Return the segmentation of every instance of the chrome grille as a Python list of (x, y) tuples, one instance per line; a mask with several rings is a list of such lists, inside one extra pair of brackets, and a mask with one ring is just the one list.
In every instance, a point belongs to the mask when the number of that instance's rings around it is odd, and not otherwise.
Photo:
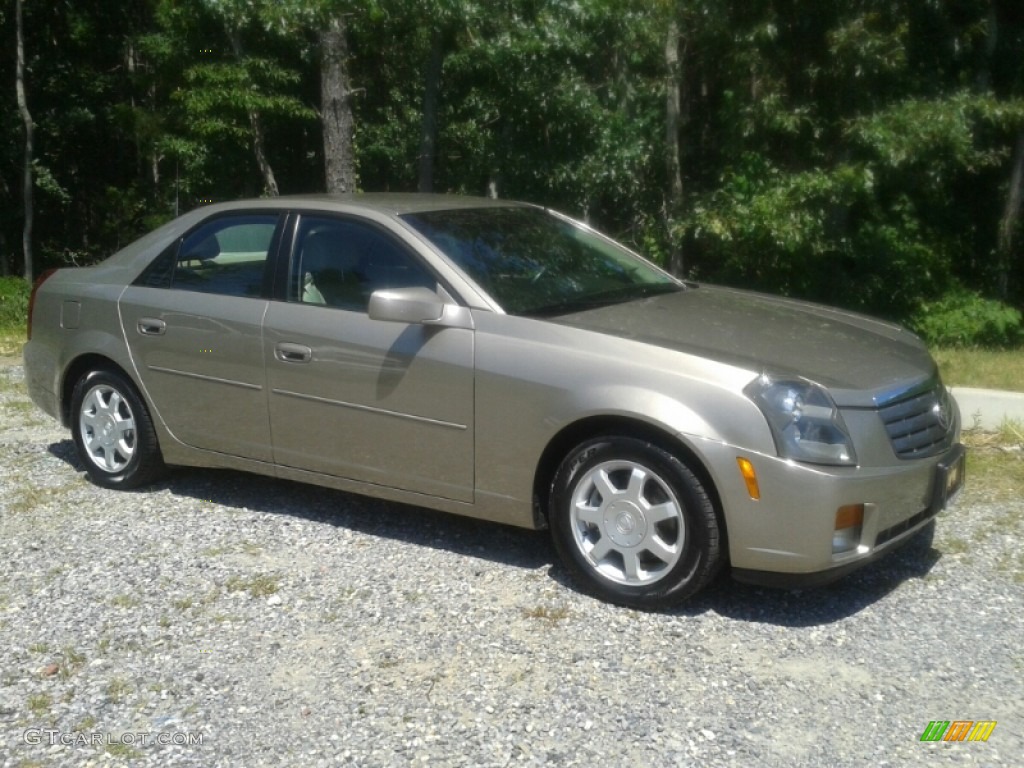
[(913, 459), (934, 456), (946, 450), (952, 443), (957, 421), (956, 407), (942, 384), (937, 382), (925, 391), (918, 391), (889, 402), (879, 408), (879, 413), (884, 423), (895, 453), (900, 459)]

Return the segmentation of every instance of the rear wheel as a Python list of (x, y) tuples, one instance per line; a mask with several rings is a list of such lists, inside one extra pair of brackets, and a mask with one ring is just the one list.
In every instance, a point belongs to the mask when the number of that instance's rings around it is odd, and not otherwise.
[(82, 377), (73, 389), (71, 410), (73, 437), (88, 474), (95, 484), (111, 488), (133, 488), (151, 482), (165, 469), (152, 421), (145, 405), (130, 382), (121, 374), (106, 370), (93, 370)]
[(554, 479), (549, 521), (556, 548), (574, 576), (588, 591), (613, 602), (643, 608), (663, 607), (679, 603), (699, 591), (714, 576), (721, 564), (721, 537), (717, 518), (708, 494), (696, 475), (678, 458), (654, 444), (634, 438), (602, 437), (579, 445), (563, 462)]

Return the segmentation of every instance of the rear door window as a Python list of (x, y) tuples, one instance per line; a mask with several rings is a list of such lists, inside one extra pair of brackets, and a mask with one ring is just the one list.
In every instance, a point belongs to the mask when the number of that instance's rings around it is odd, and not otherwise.
[(176, 247), (159, 256), (136, 283), (143, 285), (238, 297), (260, 297), (265, 295), (268, 271), (268, 263), (280, 217), (276, 214), (244, 214), (219, 217), (202, 225), (182, 239)]

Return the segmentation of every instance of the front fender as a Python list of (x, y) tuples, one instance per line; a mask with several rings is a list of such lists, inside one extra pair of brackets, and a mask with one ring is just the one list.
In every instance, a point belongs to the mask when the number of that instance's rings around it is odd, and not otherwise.
[(742, 390), (757, 373), (705, 360), (671, 350), (573, 328), (554, 326), (523, 318), (489, 316), (478, 314), (476, 373), (476, 486), (478, 503), (485, 506), (500, 502), (517, 510), (500, 517), (531, 520), (536, 467), (557, 438), (578, 423), (601, 418), (634, 421), (687, 443), (699, 455), (702, 443), (724, 443), (774, 455), (774, 442), (765, 418)]

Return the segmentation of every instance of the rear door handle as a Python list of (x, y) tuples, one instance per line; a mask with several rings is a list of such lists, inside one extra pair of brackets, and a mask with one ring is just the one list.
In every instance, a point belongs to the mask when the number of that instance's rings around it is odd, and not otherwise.
[(312, 349), (304, 345), (289, 343), (278, 343), (275, 349), (275, 355), (278, 360), (288, 363), (307, 363), (311, 361), (312, 357)]
[(166, 331), (166, 322), (157, 318), (144, 318), (138, 320), (137, 326), (139, 334), (156, 336), (163, 335)]

